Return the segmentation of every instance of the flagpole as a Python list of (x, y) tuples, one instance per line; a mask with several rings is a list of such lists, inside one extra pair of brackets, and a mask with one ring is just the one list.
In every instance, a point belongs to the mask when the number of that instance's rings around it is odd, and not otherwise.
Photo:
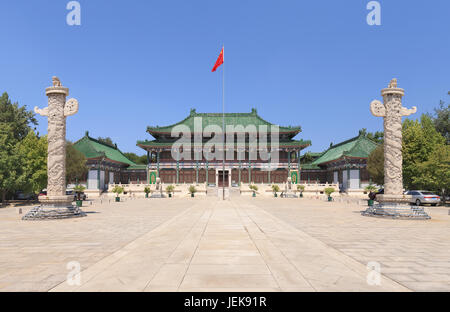
[(222, 86), (223, 88), (222, 105), (223, 115), (222, 113), (223, 137), (223, 173), (222, 177), (223, 179), (222, 183), (223, 187), (223, 200), (225, 200), (225, 180), (224, 182), (225, 176), (225, 154), (226, 156), (225, 147), (225, 71), (224, 52), (224, 44), (223, 46), (223, 66), (222, 70), (223, 76)]

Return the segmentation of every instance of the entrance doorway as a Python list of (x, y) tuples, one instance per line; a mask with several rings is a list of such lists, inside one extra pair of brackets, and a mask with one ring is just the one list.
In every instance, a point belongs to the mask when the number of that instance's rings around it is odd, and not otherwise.
[(229, 171), (218, 170), (218, 186), (221, 187), (229, 187)]

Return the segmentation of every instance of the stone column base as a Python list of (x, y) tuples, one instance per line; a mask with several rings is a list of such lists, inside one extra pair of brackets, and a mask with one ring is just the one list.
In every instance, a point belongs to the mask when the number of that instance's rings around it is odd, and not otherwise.
[(395, 219), (416, 220), (428, 220), (432, 218), (425, 212), (424, 207), (416, 206), (412, 206), (408, 203), (390, 202), (381, 202), (368, 207), (365, 211), (361, 212), (362, 216), (378, 217)]
[(44, 196), (39, 198), (41, 205), (34, 208), (27, 213), (21, 220), (41, 220), (62, 219), (84, 217), (87, 215), (78, 207), (72, 205), (73, 196)]

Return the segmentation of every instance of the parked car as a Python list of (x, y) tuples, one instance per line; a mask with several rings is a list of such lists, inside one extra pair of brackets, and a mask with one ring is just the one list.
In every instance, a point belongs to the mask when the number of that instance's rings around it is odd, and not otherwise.
[(412, 196), (411, 203), (413, 203), (418, 206), (422, 204), (429, 204), (432, 206), (436, 206), (440, 201), (440, 196), (437, 195), (432, 192), (428, 191), (416, 190), (406, 191), (406, 195), (410, 195)]
[(19, 192), (16, 192), (14, 198), (17, 200), (33, 200), (37, 197), (35, 196), (37, 195), (29, 193), (25, 193), (21, 191), (17, 191)]

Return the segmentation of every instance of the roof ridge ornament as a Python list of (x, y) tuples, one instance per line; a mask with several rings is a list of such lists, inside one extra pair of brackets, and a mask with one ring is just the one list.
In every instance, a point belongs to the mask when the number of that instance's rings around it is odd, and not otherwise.
[(191, 116), (193, 116), (197, 114), (197, 113), (195, 108), (191, 108), (190, 113)]

